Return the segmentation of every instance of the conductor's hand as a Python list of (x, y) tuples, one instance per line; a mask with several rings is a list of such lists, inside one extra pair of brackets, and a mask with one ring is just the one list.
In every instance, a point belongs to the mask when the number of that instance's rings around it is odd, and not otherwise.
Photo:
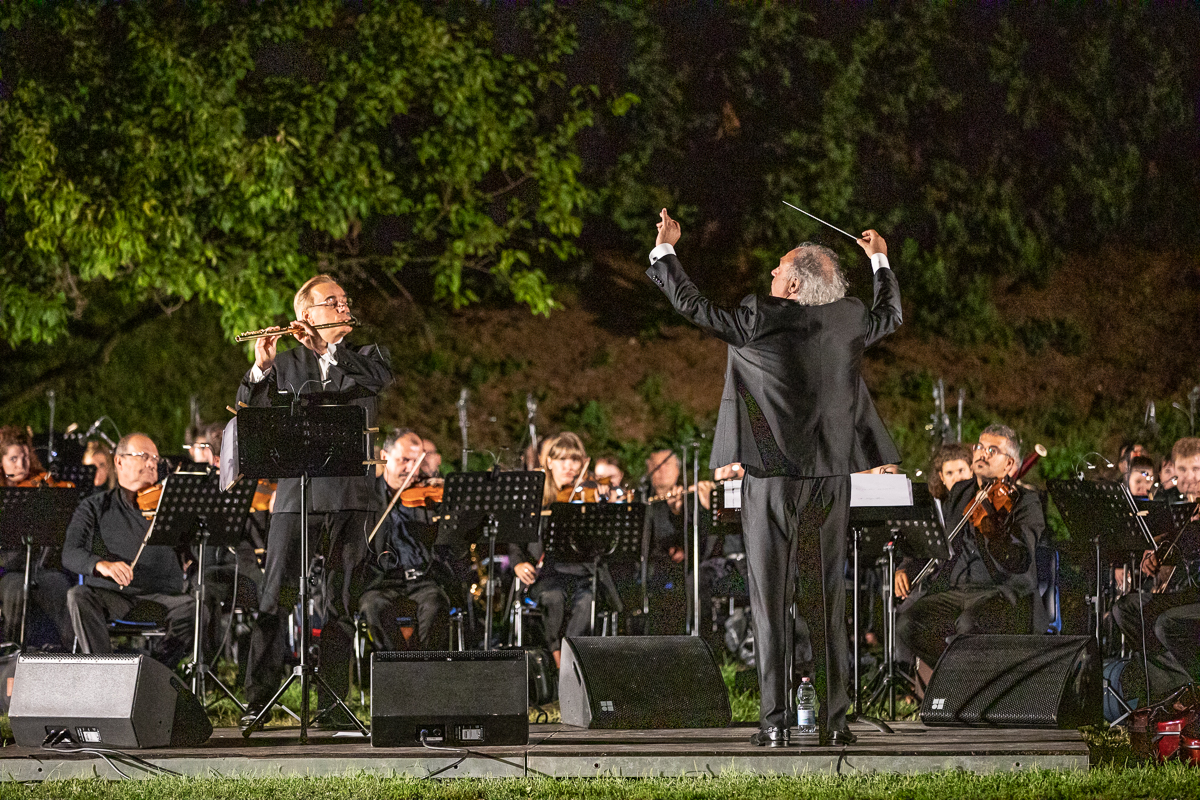
[(905, 569), (897, 569), (895, 573), (894, 582), (894, 593), (897, 599), (904, 600), (909, 594), (911, 589), (910, 580)]
[(673, 246), (677, 243), (681, 236), (681, 231), (679, 223), (670, 217), (666, 209), (664, 207), (660, 212), (660, 220), (656, 226), (658, 232), (656, 239), (656, 246), (666, 243)]
[(272, 367), (277, 353), (277, 343), (280, 337), (281, 336), (266, 336), (255, 340), (255, 363), (261, 371), (265, 372)]
[(860, 239), (856, 240), (858, 244), (866, 253), (869, 257), (875, 254), (880, 254), (887, 255), (887, 247), (886, 242), (880, 234), (873, 229), (865, 231)]
[(300, 328), (302, 332), (295, 335), (297, 339), (303, 346), (312, 351), (315, 355), (320, 356), (324, 355), (328, 348), (328, 344), (321, 338), (320, 333), (307, 322), (302, 320), (296, 320), (293, 325)]
[(102, 576), (107, 577), (111, 579), (121, 586), (127, 586), (131, 583), (133, 574), (132, 567), (127, 563), (123, 561), (99, 561), (95, 567), (95, 572)]
[(517, 578), (525, 585), (531, 585), (536, 581), (537, 575), (536, 570), (531, 562), (520, 562), (514, 568), (514, 572)]

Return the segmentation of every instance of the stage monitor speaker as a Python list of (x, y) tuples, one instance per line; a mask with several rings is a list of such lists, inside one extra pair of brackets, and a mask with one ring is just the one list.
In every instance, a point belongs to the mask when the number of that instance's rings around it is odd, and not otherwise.
[(653, 729), (723, 727), (730, 723), (732, 716), (727, 690), (711, 649), (701, 638), (688, 636), (570, 637), (563, 642), (559, 680), (559, 693), (562, 723), (591, 729)]
[(13, 683), (10, 722), (17, 745), (38, 747), (56, 732), (62, 741), (124, 749), (198, 746), (209, 739), (213, 728), (200, 701), (168, 667), (144, 655), (24, 654), (18, 657)]
[(371, 744), (377, 747), (422, 746), (422, 735), (428, 744), (438, 746), (523, 745), (528, 743), (528, 670), (525, 650), (488, 651), (374, 652), (371, 658)]
[(1081, 636), (1027, 635), (965, 635), (954, 638), (936, 664), (920, 710), (921, 722), (931, 726), (1011, 727), (1023, 728), (1073, 728), (1102, 721), (1102, 683), (1101, 664), (1093, 637)]

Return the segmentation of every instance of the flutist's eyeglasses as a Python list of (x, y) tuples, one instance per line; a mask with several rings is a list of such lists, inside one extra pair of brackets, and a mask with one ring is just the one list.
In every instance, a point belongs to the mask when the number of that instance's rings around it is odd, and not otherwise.
[(352, 298), (347, 297), (341, 298), (331, 297), (320, 303), (314, 303), (312, 307), (324, 307), (331, 310), (340, 309), (350, 310), (353, 304)]
[(135, 458), (140, 459), (147, 463), (156, 464), (160, 461), (160, 457), (156, 455), (144, 452), (131, 452), (127, 453), (117, 453), (114, 455), (130, 458)]

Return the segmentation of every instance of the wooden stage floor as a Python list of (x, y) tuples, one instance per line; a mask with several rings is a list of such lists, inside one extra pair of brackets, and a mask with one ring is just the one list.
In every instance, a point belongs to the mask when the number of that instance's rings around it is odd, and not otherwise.
[[(423, 778), (437, 772), (437, 777), (595, 777), (702, 776), (731, 772), (774, 774), (885, 772), (905, 773), (957, 769), (980, 773), (1038, 768), (1087, 770), (1089, 751), (1078, 731), (1004, 729), (929, 728), (915, 722), (892, 723), (895, 734), (883, 734), (861, 723), (852, 726), (860, 741), (849, 747), (796, 746), (774, 749), (753, 747), (748, 740), (755, 727), (741, 725), (728, 728), (632, 731), (596, 731), (555, 724), (531, 726), (529, 744), (524, 747), (481, 747), (466, 755), (415, 748), (373, 748), (364, 737), (312, 732), (308, 745), (299, 744), (299, 728), (273, 728), (245, 740), (236, 728), (218, 729), (206, 744), (198, 748), (141, 750), (128, 752), (166, 769), (185, 775), (243, 777), (340, 775), (365, 773)], [(11, 746), (0, 748), (0, 779), (21, 781), (91, 777), (119, 778), (119, 774), (97, 756), (55, 753), (35, 748)], [(150, 770), (122, 766), (133, 777), (149, 777)]]

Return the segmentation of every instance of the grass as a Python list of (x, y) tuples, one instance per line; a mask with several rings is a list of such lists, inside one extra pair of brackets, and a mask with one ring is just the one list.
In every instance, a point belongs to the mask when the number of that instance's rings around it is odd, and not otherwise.
[(350, 800), (356, 798), (437, 798), (441, 800), (528, 800), (532, 798), (579, 798), (583, 800), (654, 800), (803, 798), (807, 800), (841, 800), (845, 798), (877, 798), (891, 800), (943, 800), (947, 798), (1038, 800), (1045, 798), (1200, 798), (1200, 773), (1179, 763), (1157, 768), (1100, 768), (1085, 772), (1035, 770), (984, 775), (955, 771), (904, 775), (886, 774), (812, 775), (768, 777), (731, 773), (683, 778), (655, 778), (527, 779), (427, 781), (357, 774), (342, 777), (237, 779), (213, 777), (184, 779), (156, 778), (133, 782), (90, 780), (53, 781), (4, 787), (4, 798), (96, 798), (100, 800), (152, 799), (243, 800), (269, 798)]

